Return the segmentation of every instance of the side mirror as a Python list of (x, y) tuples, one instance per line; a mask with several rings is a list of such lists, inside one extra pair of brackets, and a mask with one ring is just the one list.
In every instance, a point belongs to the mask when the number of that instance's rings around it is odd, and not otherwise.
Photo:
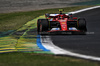
[(67, 14), (70, 16), (72, 16), (72, 13)]
[(47, 13), (46, 12), (45, 16), (48, 17), (51, 15)]

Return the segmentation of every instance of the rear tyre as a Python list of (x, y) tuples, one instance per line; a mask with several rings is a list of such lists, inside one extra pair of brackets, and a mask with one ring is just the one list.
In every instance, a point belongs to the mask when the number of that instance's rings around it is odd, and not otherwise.
[(39, 19), (37, 25), (37, 31), (39, 35), (41, 31), (42, 33), (48, 31), (49, 26), (49, 22), (48, 19)]
[(78, 21), (78, 29), (82, 31), (87, 31), (86, 24), (86, 20), (83, 18), (79, 18)]

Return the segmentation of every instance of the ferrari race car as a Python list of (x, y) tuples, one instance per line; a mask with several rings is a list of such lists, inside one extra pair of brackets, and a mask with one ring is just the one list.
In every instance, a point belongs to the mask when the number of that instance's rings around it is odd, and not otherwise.
[(68, 34), (77, 33), (81, 33), (82, 31), (82, 33), (87, 31), (86, 24), (86, 20), (83, 18), (81, 18), (73, 17), (72, 14), (66, 14), (62, 13), (62, 11), (61, 9), (59, 14), (47, 14), (49, 13), (45, 14), (45, 17), (47, 18), (43, 19), (38, 19), (37, 24), (37, 30), (38, 34)]

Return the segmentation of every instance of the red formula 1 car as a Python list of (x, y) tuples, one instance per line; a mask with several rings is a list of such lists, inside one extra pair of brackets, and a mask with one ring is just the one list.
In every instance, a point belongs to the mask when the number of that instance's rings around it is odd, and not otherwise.
[(86, 20), (83, 18), (81, 18), (73, 17), (72, 14), (63, 14), (61, 10), (60, 13), (61, 14), (45, 14), (46, 19), (38, 19), (37, 24), (37, 30), (38, 34), (70, 34), (75, 33), (86, 32), (87, 31), (86, 24)]

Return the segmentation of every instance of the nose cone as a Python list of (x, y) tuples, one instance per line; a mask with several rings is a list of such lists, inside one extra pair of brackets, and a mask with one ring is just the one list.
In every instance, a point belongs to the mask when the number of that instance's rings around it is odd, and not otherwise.
[(67, 26), (66, 22), (61, 22), (61, 28), (63, 31), (67, 30)]
[(63, 19), (65, 20), (61, 19), (63, 20), (59, 20), (61, 28), (62, 31), (66, 31), (67, 29), (67, 22), (68, 18)]

